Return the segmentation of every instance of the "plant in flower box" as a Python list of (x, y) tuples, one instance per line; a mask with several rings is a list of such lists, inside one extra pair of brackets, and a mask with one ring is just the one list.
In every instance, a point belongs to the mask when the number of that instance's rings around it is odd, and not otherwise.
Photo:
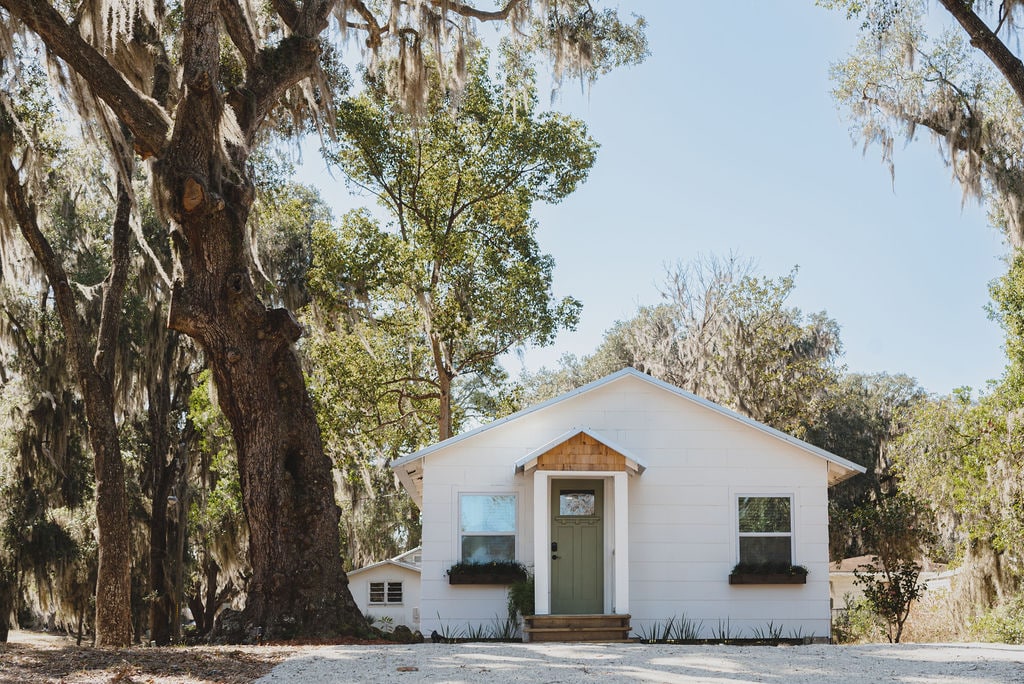
[(462, 562), (454, 564), (447, 572), (450, 584), (511, 584), (515, 582), (525, 580), (527, 576), (527, 568), (516, 561), (503, 561), (477, 562)]
[(729, 576), (729, 584), (805, 584), (808, 572), (806, 567), (789, 563), (767, 562), (765, 563), (740, 563), (735, 566)]

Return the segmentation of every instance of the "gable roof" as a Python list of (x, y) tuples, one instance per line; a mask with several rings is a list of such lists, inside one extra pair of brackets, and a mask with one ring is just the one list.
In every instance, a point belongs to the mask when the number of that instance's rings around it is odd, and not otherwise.
[(755, 420), (737, 413), (720, 405), (641, 372), (630, 366), (614, 373), (558, 396), (420, 450), (392, 462), (391, 467), (418, 505), (422, 505), (422, 493), (415, 480), (421, 478), (421, 463), (426, 456), (449, 448), (482, 433), (523, 418), (531, 414), (628, 377), (639, 379), (653, 386), (794, 446), (828, 462), (828, 482), (829, 487), (857, 474), (867, 472), (864, 467)]
[(541, 456), (550, 450), (581, 434), (586, 435), (616, 452), (624, 459), (628, 468), (634, 472), (641, 473), (647, 468), (646, 463), (632, 452), (590, 429), (577, 427), (566, 432), (538, 448), (533, 450), (518, 460), (514, 464), (516, 472), (527, 470), (536, 465), (535, 461)]
[(415, 548), (401, 554), (393, 558), (373, 563), (369, 565), (354, 569), (346, 573), (348, 577), (383, 566), (392, 565), (419, 573), (421, 572), (420, 566), (416, 564), (408, 562), (407, 558), (417, 552), (421, 552), (422, 547), (415, 547)]

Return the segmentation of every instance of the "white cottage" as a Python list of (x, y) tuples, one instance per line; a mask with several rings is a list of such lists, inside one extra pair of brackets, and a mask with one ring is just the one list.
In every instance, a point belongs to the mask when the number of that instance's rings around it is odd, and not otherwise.
[[(462, 561), (516, 560), (532, 568), (536, 582), (536, 613), (543, 617), (527, 625), (532, 639), (567, 638), (566, 627), (582, 638), (613, 638), (683, 617), (702, 625), (701, 637), (749, 637), (771, 624), (789, 636), (828, 638), (830, 628), (827, 487), (865, 470), (858, 465), (632, 369), (626, 369), (571, 392), (395, 461), (392, 467), (422, 512), (421, 629), (425, 634), (485, 625), (506, 614), (506, 586), (450, 584), (447, 570)], [(730, 583), (730, 573), (738, 562), (776, 561), (808, 568), (806, 578), (776, 578), (774, 583)], [(592, 622), (567, 616), (615, 616), (612, 622)]]

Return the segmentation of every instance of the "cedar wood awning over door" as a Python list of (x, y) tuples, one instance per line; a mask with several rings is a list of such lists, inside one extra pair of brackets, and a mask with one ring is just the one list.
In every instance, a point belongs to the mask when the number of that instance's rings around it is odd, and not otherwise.
[(516, 473), (532, 470), (555, 471), (623, 471), (639, 474), (646, 470), (646, 465), (638, 458), (609, 440), (585, 428), (576, 428), (528, 454), (515, 463)]

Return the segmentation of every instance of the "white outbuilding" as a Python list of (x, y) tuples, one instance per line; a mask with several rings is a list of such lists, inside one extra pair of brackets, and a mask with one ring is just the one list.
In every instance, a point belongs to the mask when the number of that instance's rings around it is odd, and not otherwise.
[(347, 572), (350, 591), (363, 616), (372, 616), (375, 620), (375, 625), (388, 631), (399, 625), (404, 625), (415, 631), (420, 629), (420, 570), (421, 548), (417, 547), (395, 557)]

